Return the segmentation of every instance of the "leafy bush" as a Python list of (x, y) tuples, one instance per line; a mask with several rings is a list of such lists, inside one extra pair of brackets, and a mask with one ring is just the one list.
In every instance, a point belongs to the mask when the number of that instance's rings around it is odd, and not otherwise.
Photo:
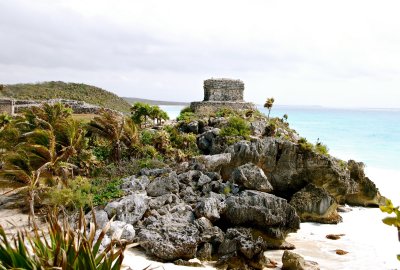
[(70, 181), (67, 187), (60, 188), (56, 186), (49, 189), (46, 194), (47, 199), (46, 204), (57, 206), (63, 206), (68, 209), (78, 209), (82, 207), (84, 208), (88, 206), (92, 205), (93, 199), (92, 189), (92, 185), (90, 180), (86, 178), (78, 176), (74, 180)]
[(236, 116), (231, 116), (233, 117), (230, 117), (226, 126), (221, 129), (220, 136), (226, 137), (227, 136), (240, 136), (246, 138), (248, 138), (251, 132), (250, 127), (250, 125), (245, 120), (241, 118)]
[(315, 146), (315, 151), (320, 154), (325, 156), (329, 155), (329, 150), (326, 144), (320, 143), (322, 142), (317, 142)]
[(238, 116), (238, 112), (235, 110), (231, 108), (228, 108), (224, 107), (218, 110), (217, 111), (215, 115), (218, 117), (227, 117)]
[(313, 151), (314, 147), (311, 143), (308, 142), (306, 138), (301, 137), (298, 141), (298, 143), (300, 147), (301, 150), (305, 151), (309, 151), (309, 152)]
[(93, 195), (93, 204), (96, 205), (104, 205), (106, 204), (113, 199), (119, 198), (123, 196), (124, 192), (121, 190), (120, 185), (122, 184), (122, 180), (120, 179), (112, 179), (112, 180), (101, 178), (97, 178), (92, 181), (92, 187), (91, 191)]
[(101, 243), (110, 227), (110, 222), (105, 226), (99, 236), (95, 238), (96, 227), (95, 223), (91, 224), (88, 230), (82, 209), (76, 226), (77, 230), (71, 228), (66, 218), (60, 224), (58, 220), (58, 211), (52, 211), (47, 215), (48, 225), (48, 229), (46, 235), (35, 227), (33, 233), (25, 231), (19, 231), (16, 238), (9, 240), (2, 226), (0, 226), (0, 269), (26, 269), (30, 270), (43, 269), (60, 269), (64, 270), (83, 269), (96, 269), (113, 270), (121, 269), (124, 256), (123, 254), (126, 244), (117, 247), (117, 243), (114, 239), (104, 250), (100, 250)]
[(140, 142), (144, 145), (152, 145), (153, 143), (154, 136), (154, 132), (153, 132), (149, 130), (145, 129), (141, 131), (140, 136)]

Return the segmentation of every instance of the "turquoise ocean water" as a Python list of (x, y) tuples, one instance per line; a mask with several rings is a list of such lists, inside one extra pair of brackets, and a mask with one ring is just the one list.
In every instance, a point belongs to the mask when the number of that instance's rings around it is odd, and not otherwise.
[[(277, 106), (272, 109), (271, 116), (280, 117), (287, 113), (290, 126), (309, 141), (315, 143), (318, 139), (327, 145), (332, 155), (345, 160), (352, 159), (359, 161), (363, 161), (367, 167), (394, 170), (400, 170), (400, 109), (336, 109), (316, 107), (303, 107)], [(176, 118), (183, 106), (160, 106), (167, 111), (171, 118)], [(265, 109), (260, 107), (261, 112), (266, 113)]]

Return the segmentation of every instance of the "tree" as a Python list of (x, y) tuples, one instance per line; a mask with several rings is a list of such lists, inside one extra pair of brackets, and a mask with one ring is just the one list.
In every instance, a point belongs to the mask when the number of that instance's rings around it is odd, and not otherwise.
[(267, 110), (268, 108), (268, 121), (269, 119), (271, 110), (273, 106), (274, 101), (275, 101), (273, 97), (269, 98), (268, 98), (265, 103), (264, 106)]
[[(13, 138), (16, 143), (5, 147), (6, 152), (3, 156), (3, 163), (0, 173), (7, 178), (12, 180), (21, 182), (26, 185), (20, 189), (27, 189), (30, 212), (30, 224), (35, 225), (35, 215), (34, 211), (35, 199), (42, 188), (40, 181), (45, 178), (58, 181), (60, 175), (64, 175), (65, 169), (74, 167), (73, 165), (67, 162), (70, 157), (76, 154), (75, 148), (79, 143), (82, 138), (83, 130), (75, 129), (78, 126), (72, 120), (70, 111), (61, 104), (55, 104), (53, 105), (45, 104), (41, 107), (36, 107), (28, 109), (24, 114), (22, 118), (18, 118), (9, 125), (13, 129), (1, 130), (0, 139), (4, 139), (13, 134), (18, 137)], [(66, 180), (63, 184), (67, 185)], [(60, 140), (62, 137), (64, 141)]]
[(142, 126), (143, 122), (145, 126), (146, 125), (148, 118), (151, 114), (152, 109), (150, 105), (145, 103), (139, 102), (135, 102), (131, 108), (131, 117), (134, 122), (135, 123), (140, 126)]
[(107, 110), (103, 110), (100, 115), (95, 117), (88, 125), (89, 131), (106, 140), (110, 143), (111, 150), (112, 154), (112, 159), (119, 163), (122, 157), (122, 146), (130, 147), (138, 140), (137, 129), (133, 119), (126, 118), (123, 116), (111, 111)]

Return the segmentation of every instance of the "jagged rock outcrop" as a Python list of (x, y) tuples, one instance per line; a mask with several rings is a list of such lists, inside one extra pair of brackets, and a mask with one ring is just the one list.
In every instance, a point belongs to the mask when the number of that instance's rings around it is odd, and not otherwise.
[(178, 181), (176, 172), (172, 172), (167, 176), (165, 177), (161, 176), (155, 179), (148, 185), (146, 189), (149, 196), (155, 197), (171, 193), (177, 194), (179, 191), (179, 183)]
[(247, 163), (247, 164), (237, 167), (232, 173), (231, 177), (231, 181), (243, 187), (243, 188), (256, 190), (266, 192), (272, 192), (273, 188), (265, 174), (263, 170), (257, 166), (251, 163)]
[(322, 155), (302, 148), (301, 145), (275, 138), (269, 137), (250, 141), (241, 141), (227, 148), (225, 152), (231, 154), (231, 162), (227, 165), (223, 166), (221, 172), (223, 178), (228, 180), (231, 176), (231, 172), (237, 167), (250, 162), (262, 168), (274, 189), (273, 193), (281, 197), (290, 199), (292, 195), (307, 185), (311, 183), (319, 187), (323, 187), (329, 194), (335, 198), (338, 203), (347, 203), (355, 205), (378, 205), (381, 200), (381, 196), (374, 184), (367, 177), (358, 174), (358, 177), (354, 178), (357, 174), (353, 173), (340, 166), (339, 161), (331, 157)]
[(200, 233), (196, 226), (193, 223), (195, 219), (190, 206), (183, 204), (178, 205), (169, 213), (167, 212), (162, 215), (153, 215), (147, 218), (143, 221), (143, 225), (138, 234), (139, 243), (147, 252), (163, 260), (172, 261), (179, 259), (190, 259), (195, 257), (197, 250), (197, 246), (200, 241)]
[(300, 220), (294, 208), (288, 204), (286, 200), (275, 196), (271, 194), (255, 191), (246, 190), (235, 196), (231, 196), (226, 199), (226, 208), (223, 214), (223, 220), (226, 221), (235, 226), (251, 226), (261, 230), (270, 237), (275, 239), (284, 240), (288, 233), (297, 231), (300, 227)]
[(332, 224), (336, 224), (343, 220), (340, 216), (337, 211), (338, 205), (333, 197), (328, 194), (323, 188), (318, 187), (313, 184), (310, 184), (296, 193), (295, 193), (289, 203), (295, 208), (297, 213), (300, 217), (302, 222), (315, 222)]
[(136, 224), (140, 220), (141, 220), (148, 207), (149, 198), (143, 194), (133, 194), (122, 198), (122, 199), (108, 203), (104, 209), (107, 213), (109, 218), (115, 217), (115, 221), (116, 220), (122, 221), (132, 225)]
[(224, 240), (219, 247), (218, 251), (219, 259), (215, 265), (220, 269), (263, 269), (270, 263), (269, 259), (265, 257), (264, 252), (267, 248), (267, 243), (250, 228), (236, 227), (238, 228), (231, 228), (227, 230)]

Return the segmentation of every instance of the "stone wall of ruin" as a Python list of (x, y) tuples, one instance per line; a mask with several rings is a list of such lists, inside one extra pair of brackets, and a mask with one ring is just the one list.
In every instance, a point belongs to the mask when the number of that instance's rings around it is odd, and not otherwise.
[(209, 79), (204, 81), (204, 101), (243, 101), (244, 84), (241, 80), (223, 79)]
[(0, 113), (14, 114), (14, 100), (8, 99), (0, 99)]

